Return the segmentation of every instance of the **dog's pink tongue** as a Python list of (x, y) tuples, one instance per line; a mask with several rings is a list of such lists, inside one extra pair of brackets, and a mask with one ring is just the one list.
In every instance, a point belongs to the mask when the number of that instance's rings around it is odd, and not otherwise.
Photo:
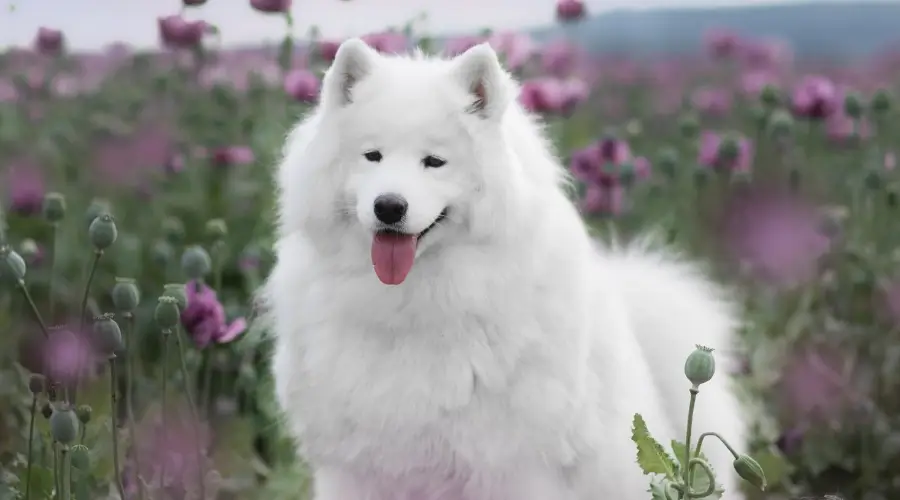
[(404, 235), (389, 233), (376, 233), (372, 243), (371, 256), (375, 271), (378, 277), (384, 284), (393, 285), (401, 284), (406, 278), (414, 262), (416, 250), (416, 235)]

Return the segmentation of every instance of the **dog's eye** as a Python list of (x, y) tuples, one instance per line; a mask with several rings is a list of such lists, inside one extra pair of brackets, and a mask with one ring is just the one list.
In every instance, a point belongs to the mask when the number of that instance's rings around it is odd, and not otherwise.
[(433, 155), (429, 155), (422, 159), (422, 163), (425, 167), (432, 168), (438, 168), (443, 166), (447, 163), (444, 159), (437, 157)]
[(373, 150), (365, 153), (364, 152), (364, 156), (368, 161), (373, 162), (380, 162), (382, 159), (382, 154), (377, 150)]

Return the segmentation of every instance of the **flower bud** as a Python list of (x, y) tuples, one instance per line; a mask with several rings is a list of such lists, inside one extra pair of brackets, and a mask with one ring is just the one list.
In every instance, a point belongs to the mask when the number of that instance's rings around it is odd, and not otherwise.
[(111, 358), (114, 357), (117, 352), (121, 352), (124, 348), (122, 333), (118, 323), (113, 319), (113, 315), (106, 313), (94, 319), (93, 330), (97, 347), (101, 353), (106, 355)]
[(859, 94), (851, 92), (846, 95), (844, 101), (844, 111), (847, 116), (854, 119), (859, 119), (862, 115), (864, 110), (864, 106), (862, 98)]
[(41, 412), (42, 416), (46, 419), (50, 419), (53, 413), (53, 409), (50, 403), (48, 402), (44, 402), (41, 408)]
[(173, 244), (178, 244), (183, 241), (185, 234), (185, 229), (181, 220), (174, 217), (168, 217), (163, 221), (162, 230), (163, 228), (163, 233), (167, 241)]
[(50, 425), (51, 435), (56, 442), (66, 445), (73, 443), (77, 437), (79, 426), (78, 421), (73, 411), (69, 407), (55, 410), (50, 418)]
[(76, 414), (78, 419), (81, 423), (86, 425), (91, 421), (92, 413), (92, 407), (88, 405), (84, 404), (79, 406), (76, 410)]
[(26, 274), (27, 267), (23, 258), (9, 247), (4, 245), (0, 249), (0, 278), (6, 279), (17, 282), (23, 280)]
[(90, 457), (89, 450), (84, 444), (76, 444), (71, 447), (70, 454), (71, 465), (75, 468), (82, 471), (90, 471)]
[(29, 263), (34, 263), (40, 254), (40, 249), (36, 242), (33, 239), (27, 238), (20, 243), (19, 248), (20, 255)]
[(115, 222), (112, 216), (108, 214), (104, 214), (95, 218), (92, 222), (89, 229), (89, 234), (91, 242), (97, 250), (104, 250), (111, 246), (116, 241), (118, 234)]
[(181, 262), (182, 270), (186, 277), (191, 280), (202, 280), (211, 270), (212, 265), (210, 256), (205, 249), (199, 246), (193, 246), (186, 249), (182, 256)]
[(880, 89), (873, 94), (870, 104), (870, 108), (873, 114), (880, 116), (887, 114), (892, 109), (892, 99), (887, 90)]
[(114, 306), (118, 311), (125, 312), (133, 312), (139, 304), (140, 300), (140, 293), (138, 288), (134, 279), (117, 277), (115, 279), (116, 283), (111, 291), (111, 295)]
[(761, 491), (766, 491), (767, 483), (764, 472), (760, 464), (748, 455), (743, 454), (733, 461), (733, 467), (740, 477)]
[(176, 299), (180, 311), (184, 311), (187, 307), (187, 303), (186, 284), (169, 283), (164, 285), (164, 291), (162, 295)]
[(52, 192), (45, 195), (42, 208), (43, 215), (46, 220), (54, 224), (60, 222), (65, 217), (66, 211), (66, 206), (65, 197), (60, 193)]
[(44, 391), (45, 383), (45, 379), (42, 375), (38, 374), (32, 374), (29, 379), (29, 389), (32, 394), (35, 395), (42, 393)]
[(684, 367), (684, 371), (685, 375), (695, 388), (698, 386), (711, 380), (715, 372), (715, 359), (712, 353), (714, 349), (698, 345), (695, 350), (687, 357)]
[(85, 213), (85, 217), (88, 227), (98, 217), (102, 215), (111, 213), (111, 208), (109, 202), (103, 199), (95, 198), (88, 207)]
[(781, 103), (781, 94), (778, 88), (770, 83), (764, 86), (759, 95), (760, 103), (767, 108), (774, 108)]
[(208, 237), (213, 240), (221, 240), (227, 236), (227, 225), (223, 219), (211, 219), (206, 224), (206, 232)]
[(180, 318), (180, 313), (177, 301), (175, 298), (167, 296), (159, 296), (158, 304), (155, 311), (155, 318), (159, 327), (165, 330), (170, 330), (174, 328), (178, 325)]

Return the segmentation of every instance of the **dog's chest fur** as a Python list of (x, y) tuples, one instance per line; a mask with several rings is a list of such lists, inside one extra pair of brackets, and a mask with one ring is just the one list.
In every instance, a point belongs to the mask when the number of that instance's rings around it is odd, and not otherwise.
[[(466, 283), (464, 290), (480, 290), (466, 295), (454, 293), (457, 283), (434, 283), (416, 288), (417, 294), (404, 296), (361, 282), (323, 282), (311, 287), (279, 315), (281, 324), (292, 323), (291, 335), (282, 335), (275, 362), (279, 395), (304, 455), (314, 463), (346, 466), (388, 475), (403, 475), (420, 469), (453, 477), (474, 470), (515, 467), (515, 463), (548, 461), (562, 465), (574, 459), (581, 445), (571, 436), (584, 436), (589, 414), (585, 373), (573, 369), (584, 349), (575, 320), (568, 326), (553, 309), (560, 304), (536, 300), (540, 294), (517, 292), (516, 300), (489, 301), (489, 297), (509, 297), (491, 279), (479, 278), (481, 289)], [(551, 347), (539, 339), (552, 330), (560, 341)]]

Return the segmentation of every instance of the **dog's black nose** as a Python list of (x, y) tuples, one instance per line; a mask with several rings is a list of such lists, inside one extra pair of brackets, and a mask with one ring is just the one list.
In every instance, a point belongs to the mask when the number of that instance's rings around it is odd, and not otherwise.
[(408, 204), (405, 199), (398, 195), (394, 194), (386, 194), (376, 197), (374, 204), (374, 212), (378, 220), (386, 224), (395, 224), (401, 221), (407, 212)]

